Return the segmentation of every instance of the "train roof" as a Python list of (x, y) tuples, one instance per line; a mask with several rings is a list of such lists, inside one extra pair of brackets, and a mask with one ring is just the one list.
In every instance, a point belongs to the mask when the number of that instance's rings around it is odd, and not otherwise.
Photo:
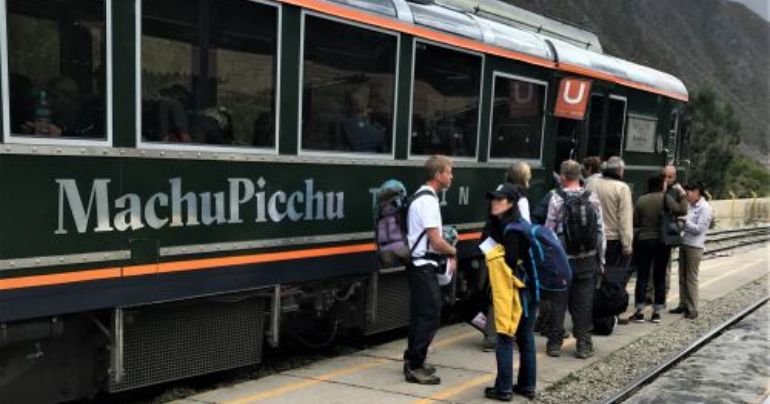
[[(281, 1), (324, 12), (331, 11), (324, 4), (336, 3), (394, 20), (396, 24), (384, 24), (361, 18), (356, 19), (423, 37), (421, 27), (465, 38), (484, 45), (481, 49), (486, 51), (489, 47), (510, 51), (496, 54), (568, 72), (606, 80), (685, 101), (690, 98), (683, 82), (674, 76), (654, 69), (605, 54), (596, 34), (565, 23), (544, 17), (496, 0), (281, 0)], [(464, 48), (479, 49), (461, 40), (454, 44)], [(411, 25), (419, 29), (413, 30), (406, 28)]]

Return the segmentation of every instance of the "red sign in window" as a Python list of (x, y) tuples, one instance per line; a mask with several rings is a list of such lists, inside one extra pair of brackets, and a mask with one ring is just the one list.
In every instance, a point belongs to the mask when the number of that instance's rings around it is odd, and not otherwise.
[(555, 117), (579, 120), (584, 120), (586, 109), (590, 94), (592, 80), (571, 78), (563, 78), (561, 81), (554, 112)]

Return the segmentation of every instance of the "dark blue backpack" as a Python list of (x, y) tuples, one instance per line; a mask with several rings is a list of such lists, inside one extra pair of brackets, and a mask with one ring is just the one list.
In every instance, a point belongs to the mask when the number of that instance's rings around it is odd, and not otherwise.
[(567, 256), (561, 243), (555, 233), (546, 227), (539, 225), (532, 225), (524, 219), (518, 219), (507, 226), (505, 231), (515, 231), (528, 239), (530, 246), (529, 253), (539, 300), (539, 290), (556, 291), (565, 291), (572, 280), (572, 271)]

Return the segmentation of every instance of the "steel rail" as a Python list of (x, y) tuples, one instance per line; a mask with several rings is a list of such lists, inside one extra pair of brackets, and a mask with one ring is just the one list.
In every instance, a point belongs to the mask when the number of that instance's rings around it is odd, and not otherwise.
[(604, 404), (621, 403), (629, 398), (639, 390), (656, 379), (663, 373), (680, 362), (706, 344), (721, 334), (725, 330), (755, 311), (770, 299), (770, 295), (762, 298), (755, 303), (745, 308), (689, 345), (683, 350), (671, 356), (662, 363), (650, 371), (637, 378), (630, 383), (613, 393), (614, 394), (600, 403)]

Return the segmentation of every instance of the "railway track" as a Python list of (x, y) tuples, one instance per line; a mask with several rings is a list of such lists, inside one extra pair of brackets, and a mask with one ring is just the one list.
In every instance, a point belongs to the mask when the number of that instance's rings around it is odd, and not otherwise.
[[(756, 226), (758, 227), (712, 231), (708, 233), (706, 241), (706, 247), (704, 251), (704, 256), (709, 257), (719, 256), (719, 254), (736, 248), (770, 241), (770, 225)], [(675, 261), (678, 259), (678, 254), (671, 254)]]
[(719, 336), (725, 331), (760, 308), (770, 300), (770, 296), (765, 296), (760, 300), (739, 312), (693, 342), (682, 350), (674, 354), (657, 366), (646, 372), (622, 388), (614, 392), (612, 395), (601, 402), (603, 404), (608, 404), (621, 403), (631, 398), (641, 389), (654, 381), (666, 372), (681, 362)]

